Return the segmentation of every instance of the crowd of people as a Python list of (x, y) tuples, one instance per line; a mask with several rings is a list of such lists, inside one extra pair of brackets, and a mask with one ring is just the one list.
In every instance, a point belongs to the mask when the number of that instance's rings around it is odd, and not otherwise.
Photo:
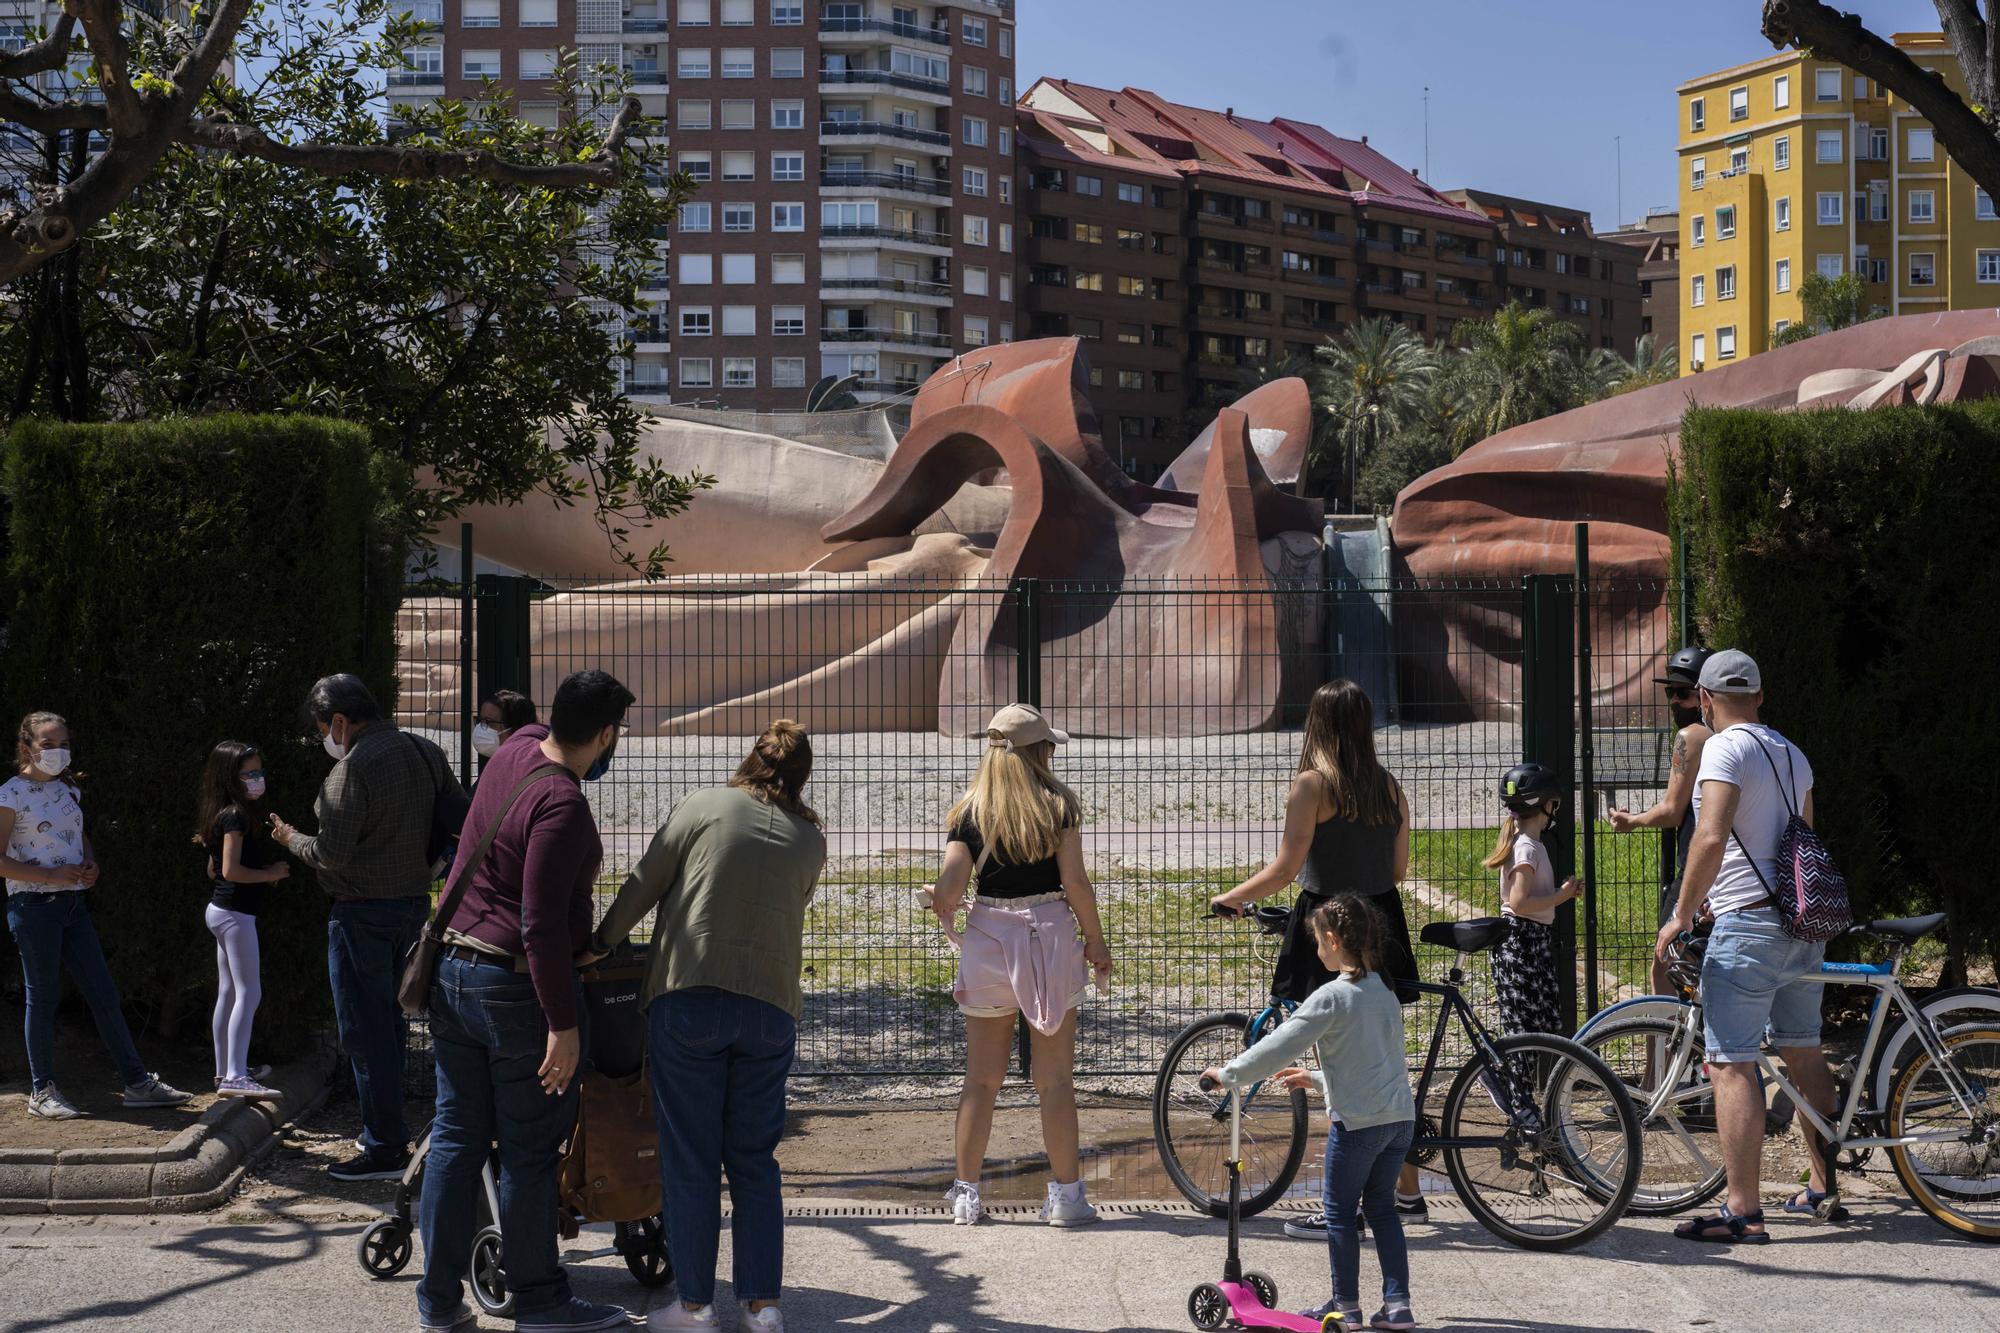
[[(356, 1153), (329, 1168), (335, 1180), (397, 1179), (410, 1170), (412, 1133), (404, 1115), (405, 1023), (398, 982), (427, 921), (437, 949), (426, 1000), (438, 1085), (422, 1182), (420, 1328), (442, 1333), (474, 1322), (465, 1299), (485, 1164), (496, 1164), (497, 1216), (518, 1328), (593, 1331), (626, 1323), (627, 1311), (575, 1296), (557, 1256), (558, 1164), (577, 1117), (577, 1082), (590, 1049), (580, 975), (652, 917), (642, 996), (666, 1235), (678, 1290), (647, 1322), (656, 1329), (716, 1329), (715, 1278), (726, 1172), (740, 1329), (780, 1331), (784, 1238), (777, 1152), (800, 1015), (804, 917), (826, 859), (826, 835), (806, 795), (814, 754), (805, 728), (781, 719), (760, 735), (727, 784), (680, 801), (599, 921), (592, 920), (603, 846), (584, 787), (610, 769), (633, 694), (606, 672), (586, 669), (562, 680), (543, 723), (533, 700), (504, 690), (481, 701), (472, 740), (483, 767), (469, 799), (436, 744), (398, 728), (355, 675), (330, 675), (312, 687), (303, 712), (334, 764), (316, 797), (312, 835), (279, 815), (256, 745), (231, 739), (214, 746), (201, 775), (194, 833), (210, 890), (204, 918), (216, 941), (215, 1091), (225, 1097), (276, 1098), (248, 1053), (260, 996), (258, 914), (299, 862), (330, 897), (326, 952), (336, 1025), (362, 1111)], [(1285, 1229), (1329, 1246), (1333, 1310), (1361, 1328), (1358, 1241), (1371, 1230), (1384, 1277), (1373, 1329), (1414, 1328), (1403, 1221), (1427, 1215), (1410, 1147), (1415, 1128), (1401, 1008), (1416, 999), (1416, 969), (1401, 893), (1411, 859), (1409, 794), (1377, 758), (1371, 700), (1342, 679), (1312, 696), (1277, 850), (1264, 868), (1211, 901), (1225, 915), (1298, 885), (1270, 989), (1296, 1007), (1281, 1027), (1211, 1075), (1230, 1087), (1266, 1079), (1319, 1092), (1330, 1114), (1321, 1211)], [(983, 1161), (1017, 1022), (1025, 1020), (1050, 1176), (1041, 1220), (1059, 1228), (1096, 1220), (1081, 1177), (1074, 1071), (1078, 1008), (1115, 968), (1083, 857), (1081, 803), (1057, 775), (1055, 756), (1069, 738), (1034, 707), (1014, 703), (993, 715), (972, 777), (948, 813), (941, 869), (923, 899), (959, 953), (953, 995), (966, 1020), (966, 1060), (946, 1202), (955, 1224), (980, 1223)], [(1763, 1104), (1754, 1061), (1768, 1036), (1813, 1104), (1830, 1108), (1834, 1083), (1819, 1046), (1819, 986), (1796, 980), (1824, 950), (1785, 935), (1772, 901), (1778, 843), (1793, 812), (1812, 820), (1812, 769), (1798, 749), (1759, 719), (1762, 678), (1746, 654), (1687, 649), (1671, 658), (1663, 682), (1677, 728), (1666, 795), (1646, 812), (1610, 811), (1615, 828), (1679, 828), (1678, 874), (1661, 892), (1659, 957), (1703, 916), (1714, 924), (1702, 971), (1706, 1047), (1729, 1178), (1725, 1206), (1676, 1230), (1685, 1239), (1737, 1243), (1767, 1239), (1757, 1191)], [(67, 970), (89, 1007), (133, 1108), (179, 1105), (190, 1097), (147, 1070), (132, 1040), (85, 901), (98, 876), (63, 718), (38, 711), (20, 724), (13, 774), (0, 788), (8, 924), (23, 959), (32, 1113), (62, 1119), (79, 1113), (54, 1085), (53, 1032), (59, 975)], [(1544, 838), (1565, 793), (1552, 769), (1523, 763), (1500, 775), (1496, 869), (1505, 931), (1491, 962), (1506, 1032), (1557, 1031), (1559, 973), (1549, 927), (1580, 885), (1555, 882)], [(1810, 1212), (1830, 1187), (1817, 1153), (1809, 1185), (1784, 1206)], [(437, 863), (440, 811), (457, 811), (455, 858)], [(451, 887), (433, 912), (432, 888), (442, 868)]]

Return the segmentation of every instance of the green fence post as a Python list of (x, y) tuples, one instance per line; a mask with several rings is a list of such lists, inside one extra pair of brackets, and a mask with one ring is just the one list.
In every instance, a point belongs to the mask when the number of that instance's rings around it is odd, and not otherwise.
[[(1567, 795), (1543, 838), (1557, 884), (1575, 872), (1575, 824), (1574, 625), (1571, 580), (1553, 575), (1528, 575), (1523, 584), (1522, 751), (1525, 760), (1543, 764), (1557, 772)], [(1554, 936), (1561, 1013), (1566, 1034), (1576, 1027), (1576, 925), (1574, 905), (1567, 903), (1557, 909)]]
[(1575, 524), (1576, 561), (1575, 584), (1577, 671), (1577, 714), (1580, 739), (1578, 821), (1581, 838), (1581, 911), (1584, 948), (1584, 981), (1586, 1013), (1594, 1016), (1599, 1008), (1597, 897), (1595, 883), (1595, 756), (1592, 706), (1593, 668), (1590, 618), (1592, 594), (1589, 572), (1588, 523)]
[(460, 621), (459, 630), (460, 664), (460, 745), (459, 764), (461, 785), (469, 788), (472, 784), (473, 764), (472, 734), (476, 715), (476, 697), (474, 692), (476, 603), (474, 580), (474, 527), (469, 521), (461, 526)]
[(1016, 693), (1018, 701), (1041, 707), (1041, 597), (1040, 580), (1032, 578), (1017, 578), (1012, 585), (1016, 615), (1017, 680)]
[[(478, 689), (480, 697), (497, 689), (509, 689), (532, 695), (532, 665), (530, 659), (530, 608), (538, 583), (526, 577), (485, 574), (478, 575)], [(548, 700), (541, 700), (540, 704), (545, 710)]]

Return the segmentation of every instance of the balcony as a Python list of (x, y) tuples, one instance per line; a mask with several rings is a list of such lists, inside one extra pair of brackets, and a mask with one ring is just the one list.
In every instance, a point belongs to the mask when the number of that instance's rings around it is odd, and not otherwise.
[(1272, 311), (1261, 310), (1238, 306), (1197, 305), (1195, 313), (1199, 318), (1231, 320), (1242, 322), (1265, 323), (1270, 321)]
[(947, 352), (951, 349), (951, 337), (946, 333), (888, 328), (821, 328), (820, 341), (830, 343), (876, 343), (909, 346)]
[(1349, 286), (1349, 280), (1338, 275), (1301, 269), (1285, 269), (1281, 271), (1285, 280), (1296, 280), (1336, 289), (1343, 289)]
[(668, 87), (667, 69), (655, 62), (636, 61), (625, 67), (633, 88), (657, 88), (663, 91)]
[(944, 148), (948, 151), (952, 143), (951, 134), (940, 130), (929, 130), (889, 122), (871, 121), (836, 121), (824, 120), (819, 123), (819, 133), (822, 141), (829, 139), (847, 139), (880, 138)]
[(906, 93), (932, 98), (940, 105), (949, 105), (951, 98), (951, 85), (948, 80), (939, 80), (881, 70), (855, 69), (821, 69), (817, 76), (822, 93), (855, 86), (899, 89)]
[(1398, 247), (1396, 242), (1369, 237), (1363, 239), (1361, 243), (1364, 249), (1385, 253), (1395, 253)]
[(855, 292), (872, 291), (942, 299), (948, 304), (952, 295), (950, 283), (936, 281), (882, 277), (877, 276), (835, 279), (822, 278), (819, 285), (822, 293), (835, 293), (835, 296), (821, 298), (835, 300), (852, 299)]
[(822, 17), (818, 20), (823, 42), (839, 43), (845, 38), (868, 40), (876, 34), (942, 46), (950, 45), (950, 32), (948, 28), (930, 28), (899, 22), (861, 17)]
[[(410, 0), (401, 12), (412, 22), (433, 29), (443, 28), (443, 7), (442, 0)], [(156, 19), (159, 13), (155, 10), (150, 10)]]
[(622, 33), (627, 34), (656, 34), (666, 32), (667, 22), (661, 18), (654, 18), (626, 16), (622, 21)]
[(1351, 243), (1352, 237), (1346, 233), (1303, 224), (1285, 223), (1281, 228), (1284, 234), (1328, 244), (1346, 245)]
[(431, 87), (442, 89), (445, 79), (443, 71), (427, 71), (395, 70), (388, 72), (386, 80), (388, 88), (404, 88)]
[(820, 233), (821, 240), (874, 240), (948, 249), (952, 244), (951, 234), (930, 230), (858, 225), (842, 226), (822, 226)]
[(1283, 325), (1288, 328), (1330, 332), (1338, 331), (1347, 327), (1349, 322), (1333, 316), (1309, 316), (1293, 314), (1286, 314), (1283, 318)]
[(923, 177), (897, 172), (843, 170), (820, 172), (821, 187), (833, 189), (864, 189), (911, 193), (934, 197), (948, 197), (951, 192), (951, 181), (944, 179)]

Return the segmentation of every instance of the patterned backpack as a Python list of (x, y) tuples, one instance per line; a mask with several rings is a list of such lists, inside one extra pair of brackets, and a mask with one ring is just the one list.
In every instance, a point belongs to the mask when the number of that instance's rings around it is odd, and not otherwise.
[[(1789, 815), (1778, 845), (1776, 884), (1766, 880), (1733, 828), (1730, 832), (1759, 881), (1773, 897), (1786, 935), (1803, 941), (1825, 942), (1847, 931), (1853, 921), (1846, 880), (1815, 830), (1803, 819), (1800, 806), (1779, 775), (1768, 749), (1753, 731), (1749, 733), (1770, 766)], [(1795, 772), (1788, 752), (1787, 777), (1792, 778), (1791, 791), (1796, 792)]]

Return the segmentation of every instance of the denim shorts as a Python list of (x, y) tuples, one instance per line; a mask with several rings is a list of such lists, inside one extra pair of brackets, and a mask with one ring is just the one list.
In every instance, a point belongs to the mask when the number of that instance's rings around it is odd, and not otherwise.
[(1822, 982), (1798, 980), (1802, 974), (1816, 970), (1824, 956), (1825, 944), (1794, 939), (1785, 933), (1776, 907), (1768, 906), (1726, 912), (1717, 920), (1702, 963), (1700, 985), (1707, 1061), (1718, 1063), (1755, 1062), (1764, 1040), (1777, 1048), (1817, 1046), (1820, 1038)]

